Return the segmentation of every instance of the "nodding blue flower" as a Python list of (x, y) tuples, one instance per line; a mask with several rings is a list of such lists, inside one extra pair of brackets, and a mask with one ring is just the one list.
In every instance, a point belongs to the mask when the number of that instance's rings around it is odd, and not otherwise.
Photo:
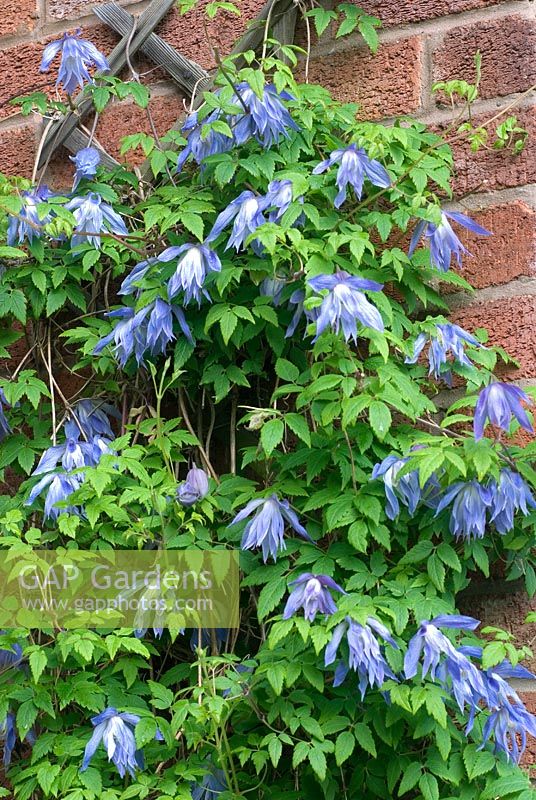
[(186, 507), (192, 506), (207, 495), (209, 490), (209, 484), (208, 477), (204, 470), (199, 468), (194, 465), (188, 472), (186, 476), (186, 480), (178, 486), (176, 495), (179, 503)]
[(391, 184), (391, 180), (387, 172), (380, 162), (374, 159), (370, 159), (366, 152), (363, 148), (359, 148), (354, 143), (347, 147), (333, 151), (329, 157), (317, 165), (313, 170), (313, 175), (321, 174), (336, 163), (340, 164), (335, 182), (339, 190), (334, 203), (337, 209), (346, 201), (348, 184), (352, 187), (358, 200), (361, 199), (365, 176), (375, 187), (388, 188)]
[(403, 458), (393, 455), (389, 455), (381, 462), (373, 466), (372, 479), (382, 478), (384, 483), (386, 499), (386, 514), (389, 519), (394, 520), (400, 515), (400, 500), (408, 510), (411, 516), (413, 516), (421, 498), (423, 491), (420, 486), (418, 470), (413, 470), (397, 479), (397, 475), (409, 460), (409, 458)]
[(522, 703), (511, 703), (507, 702), (494, 707), (483, 728), (483, 742), (479, 749), (483, 749), (492, 734), (494, 738), (494, 753), (503, 752), (508, 760), (518, 763), (526, 748), (527, 733), (536, 738), (536, 717), (530, 713)]
[(190, 640), (190, 649), (194, 652), (200, 647), (204, 649), (211, 648), (215, 645), (217, 649), (228, 643), (229, 637), (229, 629), (223, 628), (217, 628), (213, 629), (209, 628), (202, 628), (200, 629), (193, 629)]
[(367, 686), (380, 688), (387, 678), (397, 680), (384, 657), (380, 644), (374, 634), (378, 635), (396, 649), (399, 647), (386, 627), (374, 618), (369, 617), (366, 624), (362, 625), (349, 617), (347, 617), (334, 628), (332, 638), (325, 651), (325, 666), (329, 665), (335, 661), (342, 639), (346, 635), (349, 653), (348, 663), (343, 660), (338, 664), (335, 675), (334, 686), (339, 686), (344, 680), (350, 669), (358, 673), (361, 697), (364, 698)]
[(282, 100), (290, 100), (294, 99), (289, 93), (285, 92), (278, 93), (274, 85), (268, 84), (264, 86), (261, 99), (256, 95), (247, 82), (242, 82), (235, 87), (236, 94), (240, 97), (249, 112), (238, 116), (233, 130), (236, 143), (240, 145), (244, 143), (253, 136), (267, 149), (279, 141), (281, 136), (289, 137), (289, 129), (299, 130), (299, 126), (294, 121)]
[(204, 244), (195, 245), (185, 244), (181, 246), (168, 248), (157, 257), (158, 261), (167, 262), (182, 256), (178, 262), (176, 270), (168, 283), (168, 299), (173, 299), (180, 291), (184, 291), (184, 305), (188, 305), (194, 299), (200, 306), (202, 294), (210, 303), (211, 298), (204, 285), (208, 272), (221, 272), (221, 262), (216, 252)]
[(73, 212), (76, 223), (74, 234), (71, 239), (71, 247), (75, 247), (87, 241), (96, 248), (100, 248), (101, 242), (100, 233), (108, 231), (118, 235), (127, 235), (128, 231), (124, 222), (108, 203), (104, 203), (99, 193), (90, 192), (84, 197), (74, 198), (65, 205), (66, 209)]
[[(234, 246), (237, 252), (241, 249), (245, 249), (245, 241), (259, 226), (265, 224), (266, 220), (263, 213), (267, 207), (266, 198), (256, 195), (251, 191), (245, 190), (222, 211), (218, 216), (210, 233), (205, 242), (213, 242), (227, 226), (234, 220), (232, 232), (225, 249)], [(260, 255), (263, 249), (262, 244), (256, 239), (250, 243), (256, 254)]]
[(259, 289), (259, 295), (267, 297), (271, 297), (274, 306), (276, 307), (280, 306), (282, 299), (282, 294), (286, 284), (286, 280), (276, 277), (271, 278), (265, 278), (261, 283)]
[(473, 536), (480, 539), (485, 535), (487, 513), (492, 504), (493, 499), (491, 489), (480, 484), (476, 479), (466, 482), (457, 482), (447, 489), (437, 505), (436, 516), (452, 503), (449, 527), (452, 534), (456, 536), (469, 539)]
[(450, 267), (453, 253), (459, 267), (462, 262), (462, 254), (470, 254), (458, 238), (450, 225), (449, 218), (472, 232), (484, 236), (491, 235), (491, 232), (479, 225), (464, 214), (457, 212), (442, 211), (440, 225), (423, 220), (419, 221), (412, 236), (409, 249), (409, 257), (413, 254), (423, 234), (429, 239), (430, 255), (430, 262), (433, 267), (442, 272), (447, 272)]
[(97, 399), (85, 398), (74, 404), (69, 410), (69, 416), (64, 427), (67, 439), (79, 439), (81, 434), (89, 441), (96, 437), (103, 437), (110, 440), (115, 437), (110, 423), (109, 416), (121, 419), (116, 407)]
[(267, 203), (267, 207), (272, 209), (269, 214), (269, 222), (278, 222), (287, 210), (292, 202), (293, 196), (293, 185), (291, 180), (275, 180), (270, 182), (265, 197)]
[[(134, 636), (139, 639), (143, 638), (147, 632), (148, 628), (139, 628), (134, 630)], [(159, 627), (152, 628), (153, 633), (156, 638), (161, 638), (164, 629)], [(184, 633), (184, 629), (182, 629), (181, 633)]]
[(37, 466), (31, 475), (39, 475), (52, 471), (61, 459), (62, 469), (68, 471), (87, 466), (93, 465), (95, 452), (93, 443), (80, 441), (76, 438), (70, 438), (61, 444), (52, 446), (46, 449), (43, 453)]
[(32, 489), (28, 498), (25, 502), (27, 506), (32, 505), (35, 500), (47, 486), (48, 488), (44, 508), (44, 519), (50, 518), (56, 520), (59, 515), (63, 513), (71, 514), (79, 516), (83, 516), (83, 510), (79, 507), (70, 505), (66, 507), (56, 508), (57, 503), (67, 501), (70, 496), (80, 487), (83, 482), (84, 478), (83, 474), (54, 473), (46, 473)]
[(80, 37), (79, 29), (75, 34), (64, 34), (60, 39), (50, 43), (44, 49), (40, 68), (40, 72), (47, 72), (56, 55), (61, 52), (61, 60), (56, 85), (62, 84), (65, 91), (68, 95), (72, 95), (78, 86), (83, 88), (85, 82), (93, 82), (87, 67), (93, 66), (102, 72), (110, 70), (108, 60), (92, 43)]
[(447, 357), (450, 352), (455, 360), (460, 364), (471, 367), (472, 363), (464, 351), (467, 344), (478, 348), (484, 347), (475, 337), (457, 325), (448, 323), (449, 324), (437, 324), (432, 334), (422, 333), (416, 339), (412, 356), (405, 359), (405, 363), (412, 364), (416, 363), (425, 345), (429, 340), (430, 346), (428, 354), (429, 366), (429, 374), (433, 374), (436, 379), (443, 377), (450, 385), (451, 379), (451, 371), (442, 371), (442, 367), (447, 363)]
[(380, 291), (383, 285), (371, 280), (356, 277), (344, 271), (338, 271), (332, 275), (320, 275), (308, 280), (309, 284), (315, 291), (329, 290), (328, 295), (324, 297), (316, 321), (316, 334), (313, 342), (317, 340), (329, 325), (334, 333), (338, 333), (342, 324), (343, 336), (347, 342), (352, 339), (357, 343), (357, 320), (365, 326), (381, 332), (385, 329), (379, 310), (368, 300), (361, 290)]
[(4, 440), (6, 436), (12, 433), (12, 430), (6, 417), (4, 410), (4, 406), (9, 409), (11, 406), (8, 402), (5, 395), (4, 391), (0, 387), (0, 442)]
[(220, 769), (215, 769), (211, 767), (209, 772), (205, 774), (201, 782), (196, 784), (191, 784), (191, 796), (192, 800), (218, 800), (219, 795), (223, 792), (227, 791), (229, 787), (225, 778), (224, 772)]
[(148, 351), (153, 355), (164, 353), (169, 342), (176, 337), (173, 333), (173, 317), (177, 320), (182, 332), (189, 342), (193, 344), (193, 338), (182, 309), (158, 298), (153, 302), (136, 313), (131, 307), (123, 307), (110, 312), (106, 315), (110, 318), (121, 320), (111, 333), (101, 339), (93, 350), (94, 354), (100, 354), (108, 344), (114, 343), (114, 354), (120, 364), (123, 368), (130, 357), (133, 353), (139, 365), (144, 364), (144, 356)]
[(70, 156), (70, 160), (75, 164), (75, 173), (73, 185), (73, 191), (76, 189), (80, 181), (84, 178), (91, 178), (95, 177), (98, 165), (100, 164), (101, 158), (99, 151), (95, 148), (90, 146), (80, 149), (74, 156)]
[(505, 534), (514, 528), (514, 515), (520, 509), (525, 516), (529, 514), (529, 508), (536, 508), (536, 502), (528, 486), (520, 474), (506, 468), (501, 470), (498, 483), (493, 482), (490, 487), (492, 499), (490, 522), (494, 523), (498, 533)]
[(436, 674), (442, 656), (448, 656), (452, 659), (457, 660), (459, 654), (453, 644), (438, 628), (465, 630), (474, 630), (481, 623), (477, 619), (462, 615), (439, 615), (430, 621), (426, 620), (421, 621), (418, 631), (409, 642), (404, 661), (404, 674), (407, 679), (414, 677), (417, 673), (421, 655), (424, 654), (422, 673), (423, 678), (430, 672), (431, 679), (436, 681)]
[(300, 522), (296, 514), (291, 508), (287, 499), (280, 500), (275, 493), (266, 498), (258, 498), (250, 501), (235, 517), (229, 525), (233, 525), (244, 520), (256, 511), (255, 516), (246, 524), (241, 543), (241, 547), (244, 551), (261, 547), (265, 563), (270, 556), (276, 561), (278, 552), (286, 549), (284, 538), (285, 524), (289, 524), (293, 530), (305, 539), (312, 542), (311, 538)]
[[(23, 653), (21, 645), (15, 642), (10, 649), (0, 648), (0, 670), (12, 667), (17, 667), (21, 662), (23, 657)], [(4, 631), (0, 631), (0, 633), (4, 633)]]
[(488, 700), (488, 692), (485, 677), (481, 671), (474, 665), (460, 649), (453, 648), (454, 652), (447, 652), (444, 659), (437, 669), (436, 677), (443, 689), (454, 698), (461, 712), (465, 713), (465, 706), (469, 708), (469, 718), (465, 731), (466, 735), (472, 730), (476, 713), (479, 709), (479, 702)]
[(492, 425), (508, 432), (514, 416), (522, 428), (533, 434), (534, 430), (526, 411), (521, 404), (525, 403), (532, 406), (532, 400), (525, 392), (516, 385), (499, 382), (492, 382), (480, 392), (475, 409), (474, 420), (474, 430), (475, 440), (482, 439), (487, 418)]
[(39, 204), (47, 201), (53, 194), (45, 184), (32, 190), (23, 191), (21, 194), (22, 206), (18, 216), (8, 215), (7, 244), (10, 246), (23, 243), (26, 239), (31, 243), (34, 238), (39, 238), (43, 233), (42, 228), (52, 220), (52, 214), (50, 213), (40, 216), (37, 208)]
[(330, 576), (305, 573), (289, 584), (295, 587), (288, 598), (283, 614), (283, 619), (289, 619), (302, 607), (304, 611), (304, 618), (313, 623), (317, 613), (331, 615), (337, 611), (337, 607), (328, 589), (347, 594)]
[(0, 741), (2, 741), (3, 757), (3, 765), (5, 769), (11, 764), (12, 753), (16, 743), (15, 716), (12, 712), (8, 712), (4, 720), (0, 725)]
[[(86, 770), (101, 741), (106, 749), (109, 761), (113, 762), (119, 774), (123, 778), (127, 772), (134, 778), (137, 769), (144, 769), (143, 755), (142, 751), (137, 749), (135, 738), (135, 729), (141, 718), (134, 714), (118, 712), (115, 708), (111, 707), (90, 719), (95, 729), (86, 746), (80, 771)], [(160, 742), (163, 738), (158, 730), (154, 738)]]
[(202, 136), (203, 126), (221, 119), (220, 111), (216, 109), (199, 122), (197, 111), (188, 116), (181, 130), (183, 133), (187, 133), (187, 143), (179, 155), (177, 163), (177, 171), (180, 172), (191, 154), (195, 162), (199, 165), (209, 156), (227, 152), (232, 149), (236, 142), (234, 136), (229, 136), (211, 129), (207, 130), (205, 136)]

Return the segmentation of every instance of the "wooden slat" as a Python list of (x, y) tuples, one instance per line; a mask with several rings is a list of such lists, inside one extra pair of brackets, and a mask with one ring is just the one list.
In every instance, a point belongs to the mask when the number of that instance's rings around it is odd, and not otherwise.
[[(270, 17), (269, 27), (273, 32), (274, 27), (288, 12), (294, 5), (293, 0), (268, 0), (256, 18), (250, 25), (231, 51), (231, 54), (237, 55), (248, 50), (256, 50), (263, 40), (266, 26), (266, 20)], [(242, 65), (239, 59), (236, 64), (241, 67)], [(283, 42), (287, 44), (291, 42)]]
[[(139, 49), (154, 62), (164, 68), (171, 76), (189, 95), (204, 82), (208, 82), (209, 76), (207, 72), (196, 63), (184, 57), (160, 37), (152, 32)], [(94, 13), (104, 22), (123, 36), (127, 35), (132, 28), (133, 17), (116, 3), (112, 2), (94, 9)]]
[[(42, 149), (38, 165), (40, 169), (49, 158), (52, 152), (64, 142), (72, 131), (77, 127), (80, 120), (95, 107), (90, 99), (81, 99), (75, 101), (76, 109), (63, 119), (57, 121), (50, 129)], [(129, 55), (134, 55), (151, 33), (158, 23), (174, 4), (176, 0), (153, 0), (149, 7), (141, 14), (137, 21), (136, 32), (133, 37), (129, 49)], [(126, 46), (130, 36), (130, 32), (116, 46), (108, 58), (110, 70), (107, 74), (113, 76), (117, 75), (127, 64)]]

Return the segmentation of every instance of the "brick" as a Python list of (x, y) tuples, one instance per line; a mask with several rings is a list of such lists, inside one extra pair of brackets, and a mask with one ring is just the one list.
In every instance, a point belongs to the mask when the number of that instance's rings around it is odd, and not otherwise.
[(336, 99), (345, 102), (357, 102), (361, 106), (358, 116), (362, 118), (381, 118), (409, 113), (418, 109), (420, 105), (422, 61), (423, 50), (422, 41), (418, 36), (381, 44), (375, 56), (364, 48), (355, 49), (333, 53), (311, 59), (309, 71), (309, 82), (321, 84), (330, 91)]
[(213, 51), (215, 47), (221, 56), (228, 54), (247, 26), (249, 20), (257, 16), (264, 4), (263, 0), (244, 0), (240, 3), (241, 17), (225, 12), (219, 12), (214, 20), (208, 20), (205, 15), (205, 8), (209, 0), (202, 0), (190, 11), (182, 17), (176, 8), (171, 9), (155, 30), (161, 37), (187, 57), (195, 61), (206, 69), (212, 69), (215, 65)]
[(367, 13), (380, 18), (384, 27), (422, 21), (475, 9), (480, 9), (499, 4), (509, 0), (412, 0), (408, 2), (400, 2), (400, 0), (351, 0)]
[[(132, 165), (137, 165), (143, 162), (144, 156), (141, 151), (132, 151), (124, 157), (119, 156), (121, 141), (124, 136), (137, 132), (144, 132), (152, 136), (151, 128), (146, 111), (129, 102), (114, 103), (105, 109), (97, 125), (96, 136), (110, 154), (119, 160), (127, 160)], [(179, 92), (151, 98), (149, 106), (159, 137), (167, 132), (176, 122), (183, 112), (182, 97)]]
[[(493, 233), (491, 237), (482, 237), (455, 226), (463, 243), (472, 255), (463, 257), (463, 267), (457, 271), (475, 288), (479, 289), (504, 284), (523, 276), (530, 277), (536, 275), (536, 212), (520, 200), (515, 202), (494, 206), (478, 212), (469, 211), (469, 216)], [(444, 285), (443, 291), (457, 291), (450, 285)]]
[[(94, 7), (99, 4), (99, 0), (47, 0), (47, 16), (50, 20), (67, 19), (77, 19), (83, 16), (89, 15)], [(130, 0), (115, 0), (121, 5), (126, 5)]]
[(0, 172), (10, 176), (19, 176), (30, 178), (33, 170), (36, 148), (36, 125), (30, 122), (0, 131)]
[(529, 295), (515, 295), (491, 301), (478, 300), (465, 307), (454, 309), (450, 316), (453, 321), (470, 331), (479, 328), (488, 328), (490, 344), (503, 346), (510, 355), (520, 362), (519, 369), (510, 369), (502, 375), (516, 380), (522, 378), (532, 378), (536, 376), (536, 297)]
[[(536, 120), (533, 108), (512, 109), (510, 113), (515, 114), (520, 125), (530, 132), (525, 148), (518, 156), (507, 151), (490, 148), (473, 153), (466, 139), (461, 139), (452, 143), (455, 170), (453, 189), (455, 196), (460, 196), (475, 192), (490, 192), (498, 189), (522, 186), (536, 181)], [(476, 116), (473, 120), (475, 126), (483, 125), (493, 114)], [(493, 141), (493, 126), (489, 126), (490, 141)], [(503, 120), (497, 119), (494, 124), (499, 124)]]
[(453, 28), (445, 34), (441, 43), (433, 54), (433, 81), (442, 81), (454, 79), (463, 79), (473, 83), (475, 74), (473, 59), (478, 49), (482, 56), (482, 76), (479, 89), (480, 97), (484, 99), (524, 91), (536, 82), (536, 63), (534, 57), (536, 50), (536, 21), (514, 14), (513, 16), (486, 20)]
[[(536, 739), (528, 735), (527, 740), (527, 746), (520, 763), (524, 768), (529, 769), (533, 782), (535, 777), (534, 770), (536, 767)], [(523, 692), (519, 693), (522, 701), (532, 714), (536, 714), (536, 692), (531, 691), (529, 692)]]
[(36, 4), (36, 0), (4, 0), (2, 4), (0, 19), (0, 37), (17, 35), (25, 33), (33, 29), (38, 16)]

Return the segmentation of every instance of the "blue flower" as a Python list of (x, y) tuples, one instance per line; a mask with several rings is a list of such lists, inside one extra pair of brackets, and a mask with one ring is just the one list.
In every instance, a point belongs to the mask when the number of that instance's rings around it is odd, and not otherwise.
[(184, 294), (184, 305), (188, 305), (194, 299), (200, 306), (202, 293), (210, 301), (210, 296), (204, 287), (205, 282), (208, 272), (221, 272), (221, 262), (215, 251), (203, 244), (197, 245), (185, 244), (179, 247), (170, 247), (158, 256), (158, 261), (168, 261), (173, 260), (184, 253), (177, 265), (176, 271), (168, 283), (168, 296), (171, 300), (182, 290)]
[(200, 647), (204, 649), (211, 647), (215, 644), (219, 648), (227, 643), (229, 638), (229, 629), (223, 628), (217, 628), (213, 629), (207, 628), (197, 628), (192, 631), (190, 642), (190, 648), (194, 653)]
[(504, 703), (495, 707), (485, 723), (483, 730), (483, 742), (479, 750), (483, 748), (492, 734), (495, 740), (494, 753), (504, 752), (507, 759), (518, 763), (526, 747), (527, 733), (536, 738), (536, 717), (530, 713), (522, 703)]
[(342, 324), (343, 334), (346, 341), (352, 340), (357, 341), (357, 319), (365, 326), (381, 332), (384, 328), (383, 321), (379, 312), (375, 306), (371, 304), (361, 290), (380, 291), (384, 286), (376, 282), (351, 275), (345, 271), (338, 271), (332, 275), (320, 275), (308, 280), (310, 285), (315, 291), (329, 290), (329, 294), (324, 297), (316, 322), (316, 335), (313, 341), (316, 341), (326, 328), (330, 326), (334, 333), (338, 333)]
[(347, 147), (333, 151), (329, 158), (318, 164), (313, 170), (313, 174), (321, 174), (336, 163), (340, 164), (335, 182), (339, 190), (334, 203), (335, 207), (339, 208), (345, 201), (347, 197), (347, 185), (351, 184), (357, 198), (361, 199), (365, 176), (375, 186), (387, 188), (392, 184), (387, 172), (380, 162), (374, 159), (370, 159), (363, 148), (359, 148), (354, 143)]
[(64, 427), (67, 438), (78, 439), (81, 433), (88, 442), (97, 437), (103, 437), (110, 440), (114, 438), (114, 434), (110, 424), (109, 415), (120, 420), (120, 415), (113, 406), (102, 401), (88, 398), (79, 401), (69, 409), (69, 417)]
[(38, 205), (47, 201), (53, 194), (46, 185), (34, 189), (21, 192), (22, 206), (18, 216), (8, 215), (7, 244), (10, 246), (23, 243), (26, 239), (31, 243), (34, 238), (39, 238), (43, 233), (42, 228), (51, 221), (52, 217), (50, 213), (40, 216), (37, 209)]
[(442, 656), (448, 656), (455, 661), (458, 656), (456, 649), (449, 639), (439, 630), (440, 626), (448, 629), (473, 630), (481, 623), (477, 619), (462, 615), (440, 615), (430, 621), (424, 620), (420, 623), (419, 630), (409, 642), (404, 661), (404, 674), (407, 679), (414, 677), (417, 673), (421, 655), (424, 654), (422, 673), (423, 678), (430, 672), (431, 679), (436, 681), (436, 674)]
[(349, 653), (348, 664), (343, 660), (338, 665), (335, 675), (334, 686), (338, 686), (344, 681), (349, 669), (356, 671), (359, 677), (359, 688), (363, 699), (367, 687), (381, 687), (387, 678), (397, 679), (386, 661), (374, 632), (398, 650), (397, 644), (386, 627), (377, 620), (371, 617), (367, 618), (367, 624), (363, 625), (347, 617), (334, 628), (332, 638), (325, 651), (325, 666), (329, 665), (335, 661), (342, 639), (346, 635)]
[(12, 712), (8, 712), (4, 720), (0, 725), (0, 739), (3, 743), (3, 765), (5, 769), (11, 764), (12, 753), (16, 743), (15, 716)]
[(293, 198), (293, 185), (291, 180), (283, 180), (279, 181), (275, 180), (270, 182), (267, 192), (265, 196), (267, 207), (272, 209), (269, 214), (269, 221), (277, 223), (289, 208)]
[(487, 510), (492, 506), (492, 493), (490, 489), (481, 485), (478, 481), (474, 480), (466, 482), (458, 482), (447, 488), (437, 507), (436, 516), (452, 503), (452, 507), (449, 528), (452, 534), (458, 537), (464, 537), (470, 539), (472, 535), (476, 538), (482, 538), (485, 534)]
[(394, 455), (389, 455), (381, 462), (373, 467), (372, 479), (382, 478), (384, 483), (386, 498), (386, 514), (389, 519), (394, 520), (400, 515), (400, 499), (412, 517), (421, 498), (422, 492), (419, 482), (419, 475), (418, 470), (413, 470), (397, 479), (397, 475), (409, 460), (408, 458), (400, 458)]
[(228, 152), (236, 143), (234, 138), (209, 128), (204, 137), (202, 135), (203, 126), (216, 121), (220, 119), (220, 112), (216, 109), (209, 115), (199, 122), (197, 111), (190, 114), (181, 129), (182, 133), (188, 133), (187, 144), (179, 154), (176, 171), (180, 171), (191, 154), (195, 162), (201, 166), (204, 159), (212, 155)]
[(260, 99), (246, 82), (242, 82), (235, 87), (235, 91), (249, 112), (239, 116), (234, 126), (234, 137), (237, 144), (243, 144), (253, 136), (267, 149), (280, 140), (281, 136), (289, 137), (289, 129), (299, 130), (299, 126), (295, 123), (282, 100), (293, 100), (292, 96), (286, 92), (278, 93), (274, 85), (269, 84), (265, 85)]
[(329, 589), (345, 594), (347, 593), (331, 578), (325, 575), (315, 575), (311, 573), (304, 573), (289, 584), (295, 587), (288, 599), (283, 614), (283, 619), (288, 619), (296, 613), (300, 607), (304, 609), (304, 618), (313, 623), (317, 613), (330, 615), (336, 612), (337, 608), (330, 593)]
[(520, 474), (506, 468), (501, 470), (498, 484), (494, 482), (490, 487), (492, 500), (490, 522), (494, 523), (497, 531), (504, 535), (514, 527), (514, 515), (520, 509), (525, 516), (529, 514), (529, 508), (536, 508), (536, 502), (528, 486), (523, 479)]
[(453, 648), (453, 652), (446, 652), (444, 661), (437, 668), (437, 679), (444, 690), (454, 698), (461, 712), (465, 713), (465, 706), (469, 707), (469, 718), (465, 731), (466, 735), (472, 730), (476, 713), (479, 709), (480, 700), (488, 701), (488, 694), (485, 677), (482, 673), (467, 657), (460, 649)]
[(211, 767), (209, 772), (206, 773), (200, 783), (191, 785), (191, 796), (192, 800), (217, 800), (220, 794), (228, 790), (228, 786), (225, 777), (224, 772), (220, 769), (215, 769)]
[(120, 235), (127, 235), (128, 231), (123, 220), (113, 209), (110, 205), (104, 202), (99, 194), (91, 192), (84, 197), (75, 198), (67, 203), (65, 208), (73, 213), (76, 224), (75, 230), (71, 240), (71, 247), (75, 247), (87, 241), (96, 248), (100, 248), (101, 240), (99, 233), (107, 231)]
[[(15, 642), (10, 649), (0, 648), (0, 669), (3, 670), (12, 667), (16, 667), (20, 665), (23, 657), (23, 653), (21, 645)], [(1, 635), (5, 631), (0, 631)]]
[(4, 440), (6, 436), (12, 433), (12, 430), (6, 417), (4, 410), (4, 406), (9, 409), (11, 406), (8, 402), (5, 395), (4, 391), (0, 387), (0, 442)]
[(206, 496), (209, 490), (209, 484), (207, 475), (202, 469), (198, 468), (194, 465), (188, 472), (185, 481), (180, 484), (177, 489), (177, 499), (180, 504), (187, 507), (191, 506)]
[(453, 253), (457, 261), (458, 266), (461, 266), (462, 254), (470, 254), (455, 234), (450, 224), (449, 219), (453, 220), (472, 232), (486, 237), (492, 233), (479, 225), (464, 214), (456, 212), (441, 211), (441, 221), (439, 225), (422, 220), (417, 224), (410, 243), (409, 256), (413, 254), (423, 234), (429, 239), (431, 265), (442, 272), (447, 272), (450, 267)]
[(293, 530), (308, 541), (312, 541), (311, 537), (300, 523), (296, 514), (291, 508), (287, 500), (280, 500), (275, 493), (266, 498), (259, 498), (252, 500), (238, 513), (229, 525), (233, 525), (249, 517), (253, 511), (257, 511), (254, 516), (245, 527), (241, 543), (241, 549), (248, 550), (262, 547), (263, 559), (265, 563), (270, 555), (275, 560), (278, 552), (286, 549), (284, 538), (285, 523), (289, 524)]
[(68, 95), (72, 95), (78, 86), (83, 87), (85, 81), (93, 82), (87, 67), (94, 66), (100, 71), (106, 71), (110, 69), (107, 59), (92, 43), (80, 37), (80, 30), (74, 34), (64, 34), (62, 38), (47, 45), (44, 49), (40, 68), (40, 72), (47, 72), (56, 55), (61, 51), (61, 60), (56, 85), (62, 84), (65, 91)]
[[(209, 235), (205, 241), (213, 242), (227, 226), (234, 220), (232, 232), (225, 249), (234, 246), (237, 252), (241, 249), (245, 249), (245, 241), (258, 227), (267, 222), (263, 214), (267, 206), (267, 198), (256, 195), (251, 191), (245, 190), (219, 214)], [(263, 248), (260, 242), (255, 239), (250, 243), (255, 253), (260, 254)]]
[(416, 339), (412, 356), (405, 359), (405, 363), (412, 364), (416, 363), (425, 345), (429, 340), (430, 346), (428, 354), (429, 366), (429, 374), (433, 374), (436, 379), (443, 377), (450, 385), (451, 379), (450, 370), (441, 372), (443, 365), (447, 363), (447, 357), (450, 352), (456, 361), (463, 365), (471, 367), (473, 364), (466, 354), (465, 349), (466, 344), (479, 348), (484, 347), (475, 337), (457, 325), (448, 323), (449, 324), (436, 324), (434, 333), (430, 334), (422, 333)]
[[(144, 767), (142, 750), (136, 749), (135, 728), (141, 719), (138, 715), (127, 713), (120, 713), (112, 706), (90, 719), (95, 729), (85, 749), (81, 771), (86, 770), (101, 741), (106, 749), (109, 761), (113, 762), (122, 778), (128, 773), (134, 778), (136, 770)], [(162, 741), (162, 736), (158, 730), (154, 739)]]
[(172, 327), (174, 317), (188, 341), (193, 344), (193, 339), (182, 309), (158, 298), (154, 302), (146, 306), (136, 313), (131, 307), (123, 307), (108, 313), (108, 317), (121, 320), (111, 333), (101, 339), (93, 350), (94, 354), (100, 354), (108, 344), (114, 343), (114, 354), (120, 365), (124, 367), (130, 356), (134, 354), (139, 365), (144, 364), (144, 357), (147, 351), (154, 355), (164, 353), (169, 342), (175, 338)]
[(271, 297), (274, 306), (276, 307), (280, 306), (282, 299), (282, 294), (286, 284), (286, 280), (276, 277), (272, 278), (265, 278), (261, 283), (259, 289), (259, 295), (267, 297)]
[(49, 473), (44, 475), (32, 489), (28, 498), (25, 502), (25, 505), (31, 505), (44, 489), (48, 487), (44, 508), (44, 519), (50, 518), (54, 520), (62, 513), (73, 514), (78, 516), (82, 516), (82, 509), (78, 507), (70, 505), (60, 509), (56, 508), (56, 504), (66, 502), (70, 496), (80, 487), (83, 481), (83, 474)]
[(96, 174), (97, 168), (101, 160), (99, 152), (96, 148), (90, 146), (80, 149), (74, 156), (70, 156), (70, 160), (75, 164), (75, 173), (73, 187), (73, 191), (76, 189), (81, 179), (86, 178), (93, 178)]
[(492, 382), (480, 392), (475, 409), (474, 420), (474, 434), (476, 440), (482, 439), (487, 418), (492, 425), (508, 432), (513, 416), (517, 420), (521, 427), (531, 433), (535, 432), (528, 416), (521, 403), (524, 402), (532, 406), (532, 401), (528, 395), (516, 385), (499, 382)]

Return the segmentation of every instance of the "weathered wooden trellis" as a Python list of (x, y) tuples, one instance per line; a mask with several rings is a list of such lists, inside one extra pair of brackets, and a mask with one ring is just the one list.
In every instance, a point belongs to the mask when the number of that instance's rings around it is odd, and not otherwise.
[[(185, 57), (154, 33), (154, 29), (177, 0), (153, 0), (137, 19), (114, 1), (94, 8), (95, 15), (122, 37), (108, 58), (110, 69), (108, 75), (117, 76), (129, 63), (131, 58), (139, 51), (160, 67), (164, 68), (172, 79), (188, 97), (201, 97), (203, 91), (211, 87), (211, 75), (197, 63)], [(262, 42), (268, 27), (273, 37), (284, 44), (293, 43), (297, 10), (294, 0), (269, 0), (231, 51), (235, 55), (248, 50), (256, 50)], [(94, 109), (92, 99), (81, 97), (75, 103), (75, 107), (68, 115), (49, 124), (39, 155), (38, 169), (42, 168), (49, 162), (54, 151), (62, 145), (73, 153), (89, 144), (89, 136), (79, 126), (83, 118)], [(101, 156), (103, 163), (110, 167), (116, 166), (118, 162), (101, 148)], [(142, 168), (143, 175), (148, 172)]]

